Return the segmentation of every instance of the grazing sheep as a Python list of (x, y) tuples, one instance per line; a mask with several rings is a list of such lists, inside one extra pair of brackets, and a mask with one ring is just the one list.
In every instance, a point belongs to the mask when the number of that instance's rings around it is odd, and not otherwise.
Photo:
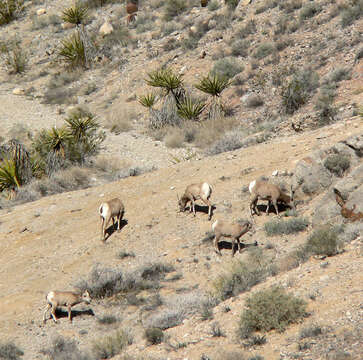
[(235, 253), (235, 243), (237, 240), (238, 248), (239, 252), (241, 252), (240, 237), (246, 233), (252, 228), (252, 224), (247, 221), (243, 224), (234, 223), (230, 223), (220, 220), (216, 220), (212, 225), (212, 229), (215, 235), (214, 243), (216, 254), (222, 255), (219, 249), (218, 244), (219, 240), (222, 236), (232, 238), (232, 258)]
[(72, 321), (71, 314), (71, 309), (73, 306), (83, 302), (87, 304), (91, 303), (91, 298), (87, 290), (81, 294), (68, 291), (51, 291), (46, 295), (47, 304), (43, 316), (43, 323), (47, 322), (46, 321), (46, 314), (51, 307), (51, 317), (53, 317), (54, 322), (57, 323), (56, 313), (56, 308), (60, 306), (66, 306), (68, 311), (68, 318), (70, 322)]
[(208, 183), (204, 182), (197, 184), (192, 184), (187, 187), (184, 194), (178, 202), (180, 211), (183, 212), (185, 211), (187, 203), (189, 202), (191, 203), (190, 208), (190, 212), (193, 212), (196, 216), (195, 205), (195, 200), (201, 199), (208, 207), (208, 220), (211, 220), (211, 215), (212, 205), (209, 199), (212, 193), (212, 188)]
[(120, 223), (125, 211), (124, 206), (120, 199), (116, 198), (112, 199), (112, 200), (102, 203), (99, 208), (99, 212), (101, 220), (101, 240), (105, 241), (106, 239), (106, 229), (109, 222), (112, 217), (113, 227), (114, 225), (114, 217), (117, 217), (118, 224), (117, 229), (117, 231), (120, 231)]
[(273, 184), (266, 181), (261, 181), (255, 180), (250, 183), (249, 188), (251, 195), (250, 206), (251, 216), (253, 216), (253, 211), (258, 215), (260, 215), (256, 205), (258, 200), (268, 200), (268, 206), (267, 204), (266, 214), (268, 215), (269, 210), (271, 202), (274, 206), (277, 215), (279, 216), (277, 202), (283, 202), (287, 206), (295, 210), (294, 198), (293, 197), (294, 193), (291, 186), (291, 192), (290, 196), (284, 193), (278, 186)]

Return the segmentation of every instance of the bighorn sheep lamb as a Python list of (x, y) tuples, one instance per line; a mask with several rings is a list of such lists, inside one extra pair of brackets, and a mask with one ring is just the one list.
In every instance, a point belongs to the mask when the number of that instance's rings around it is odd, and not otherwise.
[(102, 230), (101, 238), (104, 242), (106, 239), (106, 229), (109, 222), (112, 217), (112, 222), (114, 227), (114, 217), (117, 217), (118, 224), (117, 229), (117, 231), (120, 231), (120, 223), (125, 211), (124, 206), (120, 199), (116, 198), (112, 199), (112, 200), (102, 203), (99, 208), (99, 212), (101, 220), (101, 232)]
[(83, 302), (87, 304), (91, 303), (91, 298), (87, 290), (82, 293), (83, 294), (67, 291), (51, 291), (46, 295), (47, 304), (43, 316), (43, 323), (47, 322), (46, 321), (46, 314), (51, 307), (51, 316), (57, 324), (56, 312), (56, 308), (60, 306), (67, 306), (68, 314), (68, 318), (70, 322), (72, 321), (71, 314), (71, 308), (75, 305), (79, 304)]
[(287, 206), (295, 210), (294, 198), (293, 197), (294, 193), (291, 186), (291, 192), (290, 196), (284, 193), (277, 185), (265, 181), (253, 180), (249, 185), (249, 190), (251, 194), (250, 206), (251, 216), (253, 216), (253, 210), (259, 216), (259, 212), (256, 205), (258, 200), (268, 200), (268, 203), (267, 207), (266, 212), (267, 216), (268, 214), (271, 201), (274, 206), (277, 215), (279, 216), (277, 202), (283, 202)]
[(240, 237), (246, 233), (252, 228), (252, 224), (247, 221), (243, 224), (234, 223), (230, 223), (220, 220), (216, 220), (212, 225), (212, 229), (215, 235), (214, 243), (216, 254), (222, 255), (218, 245), (219, 240), (222, 236), (232, 238), (232, 258), (235, 253), (235, 243), (237, 240), (238, 247), (238, 251), (241, 252)]
[(201, 199), (208, 207), (208, 220), (211, 220), (211, 215), (212, 205), (209, 199), (212, 193), (212, 188), (208, 183), (204, 182), (197, 184), (192, 184), (187, 187), (183, 196), (179, 200), (178, 204), (181, 212), (185, 211), (187, 203), (189, 202), (191, 203), (190, 208), (190, 212), (193, 212), (196, 216), (195, 205), (195, 200)]

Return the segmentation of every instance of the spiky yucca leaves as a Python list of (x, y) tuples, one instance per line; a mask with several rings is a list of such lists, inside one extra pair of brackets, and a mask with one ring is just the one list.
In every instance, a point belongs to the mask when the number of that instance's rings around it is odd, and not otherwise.
[(189, 96), (188, 96), (183, 100), (185, 101), (181, 102), (178, 108), (177, 112), (180, 117), (187, 120), (198, 120), (198, 119), (205, 107), (205, 102), (201, 101), (197, 101), (193, 99)]
[(65, 119), (67, 130), (68, 128), (69, 133), (74, 139), (76, 141), (85, 141), (89, 135), (91, 133), (99, 127), (98, 123), (96, 121), (94, 115), (90, 112), (82, 109), (78, 109), (69, 115), (71, 116)]
[(216, 74), (210, 74), (207, 76), (202, 78), (199, 83), (195, 85), (196, 88), (205, 93), (216, 97), (220, 97), (222, 92), (231, 85), (228, 79), (220, 76)]
[(153, 93), (147, 93), (149, 94), (139, 96), (138, 98), (138, 102), (143, 106), (149, 109), (153, 108), (157, 101), (156, 95)]
[(0, 0), (0, 25), (8, 24), (9, 23), (17, 17), (19, 13), (23, 10), (24, 6), (23, 5), (24, 1), (22, 0)]
[(74, 68), (79, 67), (86, 68), (87, 64), (84, 44), (80, 37), (78, 30), (68, 38), (61, 42), (62, 46), (58, 54), (59, 56), (69, 67)]
[(33, 147), (37, 153), (39, 153), (42, 157), (46, 157), (50, 151), (58, 154), (63, 158), (65, 158), (65, 152), (66, 144), (70, 137), (68, 130), (64, 127), (58, 128), (54, 127), (49, 130), (42, 130), (38, 136), (33, 144)]
[(69, 23), (77, 25), (79, 25), (83, 23), (87, 20), (88, 14), (88, 8), (78, 1), (76, 1), (73, 6), (67, 8), (62, 11), (62, 20)]
[(21, 179), (19, 175), (17, 163), (13, 160), (5, 159), (0, 163), (0, 191), (9, 190), (15, 190), (15, 189), (20, 187), (21, 185)]

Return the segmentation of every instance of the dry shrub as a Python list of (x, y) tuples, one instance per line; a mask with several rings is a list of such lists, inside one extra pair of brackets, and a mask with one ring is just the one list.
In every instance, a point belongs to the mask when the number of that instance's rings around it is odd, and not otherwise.
[(238, 122), (235, 118), (227, 117), (216, 119), (211, 119), (204, 121), (198, 129), (195, 135), (195, 144), (201, 148), (205, 148), (207, 147), (222, 137), (224, 133), (237, 127)]
[(132, 122), (136, 117), (137, 115), (133, 109), (133, 108), (129, 107), (123, 103), (118, 106), (113, 108), (111, 112), (109, 112), (106, 116), (105, 124), (104, 124), (106, 128), (110, 129), (110, 131), (116, 134), (129, 131), (132, 129)]
[(184, 139), (184, 135), (182, 130), (178, 128), (170, 128), (165, 138), (165, 143), (167, 147), (172, 148), (179, 148), (183, 146)]

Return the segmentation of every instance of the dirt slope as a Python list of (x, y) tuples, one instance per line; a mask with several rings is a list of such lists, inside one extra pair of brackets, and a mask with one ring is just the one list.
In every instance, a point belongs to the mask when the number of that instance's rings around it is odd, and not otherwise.
[[(111, 267), (121, 266), (131, 267), (158, 258), (173, 264), (184, 276), (177, 285), (186, 287), (198, 284), (200, 289), (209, 289), (212, 278), (230, 262), (229, 252), (220, 258), (215, 255), (211, 246), (201, 245), (201, 239), (210, 226), (205, 214), (199, 213), (195, 219), (190, 214), (177, 214), (176, 194), (182, 192), (187, 184), (204, 180), (210, 182), (214, 188), (213, 200), (217, 207), (214, 218), (236, 218), (248, 216), (246, 197), (241, 201), (241, 187), (257, 177), (275, 170), (293, 170), (295, 163), (313, 150), (333, 144), (351, 135), (362, 133), (363, 128), (361, 118), (354, 119), (321, 129), (205, 159), (176, 165), (136, 177), (132, 177), (99, 187), (49, 197), (8, 210), (0, 210), (0, 260), (2, 265), (0, 272), (0, 329), (1, 339), (14, 340), (25, 352), (24, 359), (43, 358), (38, 352), (49, 343), (51, 337), (56, 333), (75, 336), (82, 346), (87, 345), (92, 336), (92, 331), (87, 335), (79, 335), (79, 326), (93, 329), (95, 320), (91, 317), (79, 317), (74, 320), (74, 326), (65, 323), (65, 318), (58, 327), (48, 322), (46, 327), (40, 327), (45, 293), (52, 289), (70, 289), (79, 278), (87, 276), (94, 264), (99, 263)], [(324, 274), (332, 278), (322, 290), (324, 299), (310, 305), (315, 318), (333, 324), (336, 319), (341, 317), (347, 306), (354, 311), (358, 311), (357, 305), (361, 299), (362, 266), (357, 253), (349, 251), (343, 255), (330, 259), (332, 266), (322, 272), (314, 261), (307, 263), (304, 271), (295, 268), (292, 276), (297, 279), (291, 290), (309, 289)], [(99, 241), (100, 231), (97, 211), (100, 201), (118, 196), (125, 202), (127, 224), (119, 234), (113, 234), (105, 245)], [(189, 319), (182, 327), (169, 330), (170, 334), (189, 337), (201, 336), (197, 344), (169, 356), (173, 359), (184, 358), (197, 359), (202, 353), (223, 343), (233, 348), (233, 342), (222, 338), (217, 340), (203, 337), (202, 326), (205, 332), (206, 323), (201, 323), (196, 327), (197, 319)], [(231, 313), (219, 315), (231, 335), (236, 324), (228, 323), (236, 319), (242, 308), (241, 302), (244, 297), (238, 297), (235, 305), (230, 301)], [(281, 335), (275, 335), (260, 353), (266, 353), (268, 359), (276, 359)], [(120, 250), (132, 251), (137, 255), (134, 259), (121, 262), (116, 255)], [(232, 205), (232, 214), (221, 214), (224, 201), (230, 201)], [(283, 252), (296, 245), (285, 243), (280, 238), (277, 243)], [(97, 313), (104, 312), (106, 308), (104, 304), (96, 303), (93, 310)], [(256, 221), (259, 229), (266, 220), (264, 216)], [(270, 282), (283, 281), (287, 277), (283, 274)], [(156, 347), (156, 354), (164, 354), (166, 349)], [(243, 170), (253, 167), (248, 175), (242, 175)], [(133, 345), (137, 354), (143, 347)], [(208, 269), (205, 265), (206, 256), (210, 258)], [(286, 334), (296, 333), (297, 325)], [(308, 208), (301, 208), (302, 212), (309, 212)], [(173, 292), (173, 284), (167, 291)], [(257, 236), (262, 236), (263, 232), (259, 231)]]

